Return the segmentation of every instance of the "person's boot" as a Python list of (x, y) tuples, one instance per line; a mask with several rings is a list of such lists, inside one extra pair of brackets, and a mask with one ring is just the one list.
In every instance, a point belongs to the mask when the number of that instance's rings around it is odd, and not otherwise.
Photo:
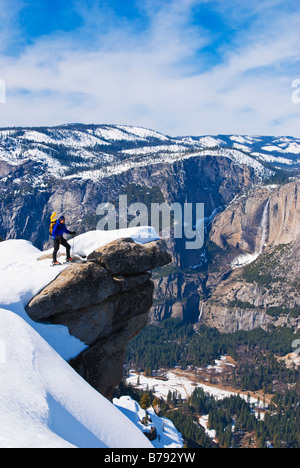
[(52, 265), (61, 265), (61, 263), (57, 261), (57, 256), (55, 252), (53, 254), (53, 258)]

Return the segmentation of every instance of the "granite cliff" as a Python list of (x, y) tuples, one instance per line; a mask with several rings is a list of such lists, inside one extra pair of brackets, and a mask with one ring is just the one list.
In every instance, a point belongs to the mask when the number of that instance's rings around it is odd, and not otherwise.
[(241, 251), (241, 253), (251, 253), (249, 254), (262, 253), (264, 245), (273, 246), (287, 244), (296, 240), (300, 233), (300, 225), (299, 221), (300, 209), (300, 180), (280, 186), (267, 186), (255, 187), (233, 201), (222, 214), (218, 215), (214, 221), (210, 237), (213, 242), (223, 249), (230, 247)]
[(70, 363), (80, 375), (103, 395), (110, 399), (115, 388), (121, 381), (123, 373), (124, 354), (129, 340), (147, 325), (149, 312), (153, 301), (153, 284), (150, 271), (154, 268), (169, 264), (172, 260), (165, 243), (162, 239), (141, 245), (128, 238), (114, 241), (90, 254), (86, 263), (72, 264), (60, 274), (57, 278), (30, 301), (26, 308), (28, 315), (35, 321), (64, 325), (68, 327), (70, 334), (79, 339), (87, 345), (86, 349)]
[(300, 184), (299, 180), (280, 186), (268, 186), (257, 188), (230, 204), (227, 209), (215, 218), (209, 238), (219, 247), (214, 263), (211, 267), (206, 281), (207, 296), (201, 305), (202, 319), (207, 325), (216, 327), (223, 332), (230, 333), (240, 329), (248, 331), (258, 327), (268, 330), (272, 326), (287, 326), (297, 329), (300, 325), (300, 274), (299, 270), (300, 222), (300, 201), (299, 194)]

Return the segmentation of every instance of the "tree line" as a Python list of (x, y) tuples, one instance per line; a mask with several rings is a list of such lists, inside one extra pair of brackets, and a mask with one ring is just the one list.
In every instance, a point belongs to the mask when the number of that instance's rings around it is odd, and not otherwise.
[[(286, 391), (285, 395), (275, 392), (272, 403), (268, 410), (259, 412), (250, 401), (250, 397), (245, 399), (238, 395), (232, 395), (220, 400), (205, 392), (198, 386), (187, 400), (182, 400), (177, 391), (169, 393), (166, 401), (159, 399), (151, 389), (145, 391), (134, 388), (123, 381), (118, 390), (118, 397), (122, 394), (129, 395), (138, 402), (144, 409), (158, 405), (163, 416), (171, 420), (182, 435), (187, 448), (245, 448), (249, 447), (258, 448), (300, 448), (300, 414), (299, 397), (295, 390)], [(216, 431), (212, 438), (199, 423), (200, 415), (208, 415), (208, 429)]]
[(239, 331), (229, 335), (221, 334), (216, 328), (209, 328), (203, 325), (196, 329), (193, 325), (184, 323), (177, 319), (168, 319), (157, 325), (148, 325), (140, 334), (130, 341), (126, 354), (125, 360), (126, 366), (151, 375), (153, 371), (163, 368), (173, 368), (177, 365), (186, 370), (187, 366), (198, 367), (204, 367), (212, 364), (223, 355), (229, 355), (238, 363), (231, 377), (231, 384), (240, 390), (252, 391), (264, 389), (266, 393), (272, 393), (281, 388), (287, 388), (293, 384), (300, 390), (299, 370), (295, 367), (288, 368), (283, 360), (277, 358), (292, 352), (292, 342), (300, 337), (299, 330), (295, 335), (294, 330), (286, 327), (276, 328), (269, 332), (260, 329), (256, 329), (249, 332)]

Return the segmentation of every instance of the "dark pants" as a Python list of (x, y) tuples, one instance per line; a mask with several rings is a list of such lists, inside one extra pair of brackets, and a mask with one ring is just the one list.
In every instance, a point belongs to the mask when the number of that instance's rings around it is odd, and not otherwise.
[(63, 236), (57, 236), (54, 240), (54, 246), (53, 257), (53, 261), (56, 262), (57, 260), (57, 254), (61, 245), (63, 245), (66, 249), (66, 258), (69, 259), (70, 257), (70, 253), (71, 247), (64, 238)]

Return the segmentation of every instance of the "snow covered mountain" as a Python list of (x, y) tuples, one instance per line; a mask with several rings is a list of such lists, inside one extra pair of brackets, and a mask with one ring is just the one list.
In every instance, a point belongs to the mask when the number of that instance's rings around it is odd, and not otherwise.
[[(53, 211), (67, 215), (69, 227), (81, 233), (95, 229), (99, 220), (97, 209), (100, 203), (111, 203), (118, 209), (120, 196), (127, 196), (129, 206), (135, 203), (144, 203), (150, 213), (152, 203), (166, 203), (170, 206), (174, 203), (203, 203), (205, 207), (205, 218), (209, 227), (215, 214), (221, 211), (238, 196), (242, 195), (258, 184), (272, 184), (285, 182), (299, 174), (300, 162), (300, 139), (286, 136), (282, 137), (227, 135), (170, 137), (152, 130), (124, 125), (92, 125), (70, 124), (57, 127), (0, 129), (0, 236), (4, 239), (27, 239), (40, 249), (49, 246), (49, 218)], [(170, 240), (168, 245), (173, 257), (175, 266), (181, 269), (198, 268), (205, 260), (207, 252), (185, 249), (185, 239)], [(180, 302), (180, 314), (188, 320), (195, 320), (199, 316), (198, 305), (201, 294), (192, 295), (184, 308)], [(172, 312), (168, 306), (161, 304), (166, 292), (163, 288), (156, 299), (157, 303), (155, 317), (169, 316)], [(199, 291), (199, 278), (196, 271), (193, 282)], [(185, 279), (178, 279), (178, 287), (185, 283)], [(178, 296), (178, 301), (182, 301), (181, 292)]]
[[(124, 172), (132, 167), (143, 167), (153, 164), (164, 163), (172, 163), (176, 161), (207, 154), (217, 156), (224, 156), (239, 164), (244, 164), (254, 168), (257, 173), (264, 174), (269, 166), (292, 168), (300, 168), (300, 140), (292, 137), (269, 137), (233, 135), (170, 137), (154, 131), (138, 127), (119, 125), (92, 125), (70, 124), (57, 127), (25, 128), (9, 128), (0, 130), (0, 164), (2, 161), (0, 177), (2, 179), (9, 175), (8, 166), (18, 166), (30, 161), (34, 163), (31, 181), (33, 185), (44, 186), (49, 177), (62, 178), (72, 178), (97, 179)], [(22, 182), (16, 178), (14, 184)], [(29, 176), (26, 181), (31, 182)]]
[[(96, 228), (96, 209), (100, 202), (115, 202), (120, 194), (127, 194), (130, 203), (138, 201), (145, 203), (201, 202), (205, 203), (205, 215), (210, 227), (216, 214), (248, 194), (249, 189), (255, 188), (253, 226), (247, 221), (244, 225), (256, 228), (263, 216), (256, 190), (258, 183), (267, 179), (276, 171), (287, 172), (287, 179), (300, 169), (300, 139), (289, 137), (269, 137), (233, 135), (169, 137), (145, 128), (116, 125), (89, 125), (74, 124), (57, 127), (0, 129), (0, 236), (7, 239), (28, 239), (41, 249), (49, 239), (48, 227), (50, 214), (54, 211), (68, 215), (68, 226), (80, 233)], [(69, 336), (65, 327), (32, 323), (24, 310), (25, 304), (51, 280), (54, 273), (43, 261), (36, 268), (36, 257), (42, 252), (23, 240), (10, 240), (0, 243), (0, 447), (82, 446), (113, 447), (153, 447), (137, 427), (140, 410), (132, 401), (124, 399), (113, 404), (106, 401), (72, 370), (65, 361), (81, 352), (83, 344)], [(155, 318), (159, 320), (172, 315), (193, 322), (198, 320), (200, 307), (209, 285), (212, 289), (220, 280), (214, 271), (207, 279), (196, 270), (206, 258), (207, 251), (188, 251), (178, 242), (171, 245), (175, 267), (183, 270), (157, 279)], [(173, 443), (180, 444), (180, 436), (174, 431)], [(246, 229), (247, 238), (257, 232)], [(230, 222), (222, 224), (228, 227), (235, 217), (230, 217)], [(218, 230), (221, 240), (225, 232)], [(264, 188), (269, 194), (271, 185)], [(124, 414), (132, 416), (131, 422)], [(251, 315), (257, 311), (251, 307)]]
[[(67, 265), (62, 266), (57, 269), (49, 268), (51, 260), (47, 259), (37, 262), (42, 253), (29, 242), (22, 240), (8, 240), (0, 243), (0, 421), (0, 448), (154, 448), (143, 433), (143, 428), (139, 417), (143, 412), (137, 403), (128, 398), (122, 398), (112, 403), (106, 399), (77, 374), (66, 361), (74, 357), (84, 349), (86, 345), (70, 335), (66, 326), (35, 323), (26, 313), (24, 307), (33, 296), (56, 277)], [(170, 421), (164, 421), (168, 431), (155, 443), (157, 447), (181, 447), (183, 443), (180, 435)], [(96, 232), (93, 246), (93, 236), (89, 235), (77, 240), (86, 254), (99, 243), (99, 232)], [(143, 230), (137, 229), (126, 234), (141, 243)], [(110, 239), (106, 232), (102, 240), (105, 245)]]

